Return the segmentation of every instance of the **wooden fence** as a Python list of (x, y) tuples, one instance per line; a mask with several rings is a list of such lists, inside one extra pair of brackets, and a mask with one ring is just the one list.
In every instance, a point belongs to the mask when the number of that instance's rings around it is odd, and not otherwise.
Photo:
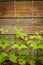
[[(43, 1), (32, 1), (34, 2), (30, 1), (16, 1), (18, 2), (14, 1), (15, 2), (11, 1), (12, 2), (8, 1), (10, 2), (0, 2), (0, 27), (6, 29), (10, 29), (13, 27), (11, 26), (15, 24), (16, 27), (21, 27), (23, 32), (27, 34), (33, 34), (37, 31), (39, 31), (43, 30)], [(36, 23), (33, 27), (32, 21), (36, 21)], [(11, 32), (7, 33), (5, 34), (14, 34)], [(43, 35), (43, 32), (39, 33)], [(16, 23), (19, 21), (20, 21), (20, 23)]]

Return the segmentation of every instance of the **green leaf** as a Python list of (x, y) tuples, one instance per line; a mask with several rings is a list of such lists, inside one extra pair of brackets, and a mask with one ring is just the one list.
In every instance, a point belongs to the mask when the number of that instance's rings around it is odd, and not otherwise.
[(19, 59), (18, 61), (20, 65), (25, 65), (26, 64), (26, 60), (22, 59)]
[(9, 60), (12, 62), (17, 63), (17, 55), (16, 57), (13, 53), (9, 53)]
[(18, 45), (20, 44), (15, 44), (11, 47), (14, 48), (18, 48), (18, 50), (25, 48), (27, 48), (27, 46), (23, 44)]
[(22, 44), (23, 42), (23, 40), (18, 40), (17, 39), (16, 44)]
[(27, 35), (23, 33), (20, 33), (20, 36), (23, 40)]
[(38, 48), (43, 49), (43, 44), (39, 44), (38, 47)]
[(0, 43), (4, 43), (7, 42), (5, 38), (3, 36), (0, 40)]
[(10, 44), (6, 43), (4, 44), (0, 44), (0, 46), (3, 50), (4, 49)]
[(24, 56), (29, 56), (30, 52), (27, 50), (25, 50), (21, 51), (23, 50), (19, 51), (19, 55)]
[(14, 41), (14, 36), (11, 36), (10, 43), (12, 44), (16, 43)]
[(0, 39), (0, 47), (3, 49), (5, 49), (9, 44), (7, 40), (3, 37)]
[(1, 52), (0, 55), (0, 63), (1, 63), (6, 59), (4, 58), (8, 55), (4, 52)]
[(35, 61), (34, 60), (30, 60), (29, 63), (31, 65), (35, 65)]
[(33, 43), (30, 44), (30, 46), (34, 49), (38, 49), (38, 48), (37, 44), (33, 42)]
[(15, 29), (16, 37), (18, 37), (23, 38), (24, 40), (24, 37), (27, 35), (23, 33), (22, 34), (22, 29), (20, 28), (16, 29), (15, 27), (14, 31)]
[(26, 41), (29, 39), (26, 37), (25, 40)]
[(26, 42), (28, 43), (26, 44), (30, 44), (34, 42), (30, 40)]
[(37, 34), (37, 35), (30, 36), (30, 39), (35, 39), (33, 38), (38, 39), (42, 40), (42, 36)]
[(10, 45), (7, 43), (6, 43), (2, 45), (3, 50), (4, 49), (8, 46)]

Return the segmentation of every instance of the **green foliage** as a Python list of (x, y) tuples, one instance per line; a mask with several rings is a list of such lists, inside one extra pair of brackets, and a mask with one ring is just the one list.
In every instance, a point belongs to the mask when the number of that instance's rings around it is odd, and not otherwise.
[[(32, 35), (28, 38), (32, 40), (27, 41), (27, 45), (28, 44), (34, 49), (40, 49), (38, 48), (43, 49), (43, 43), (40, 42), (43, 41), (43, 38), (40, 34), (39, 36), (39, 32), (36, 32), (35, 35), (32, 36)], [(31, 39), (37, 39), (37, 42), (36, 42)]]
[[(33, 55), (31, 56), (31, 53), (29, 49), (31, 47), (33, 48), (34, 51), (36, 49), (37, 50), (37, 49), (43, 49), (43, 42), (40, 42), (43, 41), (43, 37), (41, 35), (39, 35), (39, 32), (36, 32), (35, 35), (31, 35), (28, 37), (28, 35), (23, 33), (22, 33), (22, 29), (21, 28), (18, 28), (18, 29), (14, 28), (11, 31), (13, 31), (15, 33), (16, 37), (18, 40), (15, 40), (15, 37), (13, 36), (11, 36), (9, 41), (7, 40), (7, 38), (2, 37), (0, 38), (0, 47), (3, 49), (4, 52), (2, 52), (0, 53), (0, 63), (2, 63), (5, 60), (5, 57), (7, 56), (11, 62), (17, 63), (18, 62), (20, 65), (25, 65), (27, 61), (29, 62), (30, 65), (35, 65), (35, 61), (33, 59), (37, 60), (36, 59), (39, 59), (42, 62), (43, 61), (43, 58), (41, 58), (39, 57), (39, 58), (33, 53)], [(9, 51), (7, 54), (4, 50), (6, 49), (6, 47), (8, 47), (10, 44), (11, 43), (12, 46), (11, 49), (14, 49), (15, 50), (17, 48), (17, 51), (20, 51), (18, 52), (18, 55), (15, 54)], [(0, 28), (0, 30), (2, 34), (5, 34), (6, 32), (10, 32), (8, 30), (4, 30)], [(34, 41), (35, 38), (37, 40), (37, 42)], [(33, 59), (30, 59), (32, 57)], [(24, 49), (26, 49), (25, 51)], [(19, 57), (18, 56), (19, 55)], [(16, 53), (16, 52), (15, 52)], [(40, 58), (40, 59), (39, 59)], [(29, 60), (29, 61), (28, 61)]]
[(17, 56), (14, 55), (16, 54), (9, 52), (8, 55), (10, 61), (16, 63), (17, 63)]
[(9, 46), (9, 44), (5, 38), (3, 37), (1, 38), (0, 39), (0, 46), (3, 50), (4, 49), (8, 46)]
[(33, 43), (30, 44), (30, 46), (34, 49), (38, 49), (38, 48), (37, 44), (33, 42)]
[(13, 44), (15, 43), (14, 38), (14, 36), (11, 36), (10, 43)]
[(30, 54), (28, 50), (21, 50), (20, 52), (19, 50), (19, 55), (24, 56), (29, 56), (29, 54)]
[(0, 28), (0, 30), (1, 34), (5, 34), (7, 32), (8, 34), (9, 30), (6, 30), (2, 28)]
[(7, 45), (8, 46), (10, 45), (6, 43), (4, 44), (0, 44), (0, 46), (2, 49), (6, 49)]
[(43, 49), (43, 43), (41, 44), (40, 45), (39, 43), (38, 48)]
[(35, 39), (33, 38), (37, 39), (42, 40), (42, 35), (41, 37), (37, 31), (35, 34), (36, 35), (30, 36), (30, 39)]
[(34, 60), (30, 60), (32, 61), (29, 61), (29, 64), (31, 65), (35, 65), (35, 61)]
[(15, 29), (17, 28), (14, 28), (16, 35), (16, 37), (25, 38), (23, 37), (28, 36), (26, 34), (22, 33), (22, 29), (21, 28)]
[(20, 65), (26, 65), (26, 60), (22, 59), (19, 59), (18, 62)]
[(26, 43), (30, 45), (30, 47), (32, 47), (34, 49), (43, 49), (43, 43), (41, 44), (42, 43), (37, 43), (33, 41), (29, 41)]
[(27, 48), (27, 46), (23, 44), (15, 44), (11, 47), (14, 48), (18, 48), (18, 50), (20, 50), (24, 48)]
[(0, 55), (0, 63), (1, 63), (6, 59), (4, 58), (8, 55), (4, 52), (1, 52)]

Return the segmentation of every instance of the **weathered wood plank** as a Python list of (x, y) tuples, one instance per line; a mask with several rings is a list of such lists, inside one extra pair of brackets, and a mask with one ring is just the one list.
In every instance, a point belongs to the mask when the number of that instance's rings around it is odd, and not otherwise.
[(43, 10), (43, 1), (33, 1), (33, 4), (34, 10), (40, 10), (38, 11)]
[(16, 7), (16, 14), (19, 14), (19, 16), (30, 16), (31, 18), (32, 14), (32, 2), (30, 0), (29, 2), (25, 1), (26, 2), (22, 1), (20, 2), (15, 2), (16, 6), (15, 9)]
[(43, 18), (33, 18), (33, 21), (31, 17), (31, 19), (29, 18), (26, 19), (26, 18), (22, 19), (0, 19), (0, 25), (14, 25), (18, 26), (16, 25), (21, 26), (25, 26), (23, 27), (29, 26), (33, 26), (33, 22), (34, 24), (34, 26), (43, 26)]
[[(33, 16), (39, 17), (43, 17), (43, 1), (39, 2), (41, 1), (32, 1), (34, 2), (30, 1), (27, 2), (25, 1), (26, 2), (22, 1), (21, 2), (17, 2), (15, 3), (16, 5), (16, 14), (20, 14), (18, 15), (23, 17), (24, 16), (28, 17), (26, 16), (31, 17), (35, 17)], [(38, 4), (38, 5), (37, 6), (37, 4)], [(40, 6), (40, 7), (39, 8), (39, 6)]]
[[(18, 26), (14, 26), (17, 28), (22, 28), (22, 32), (28, 34), (34, 34), (36, 32), (42, 31), (43, 30), (43, 26), (20, 26), (22, 27)], [(11, 30), (12, 28), (12, 26), (4, 25), (0, 25), (0, 28)], [(4, 34), (14, 34), (14, 33), (10, 31), (10, 32)], [(43, 34), (43, 32), (40, 32), (40, 34)]]
[[(10, 17), (17, 15), (15, 16), (17, 17), (21, 17), (19, 16), (24, 17), (24, 16), (27, 17), (35, 17), (33, 16), (39, 17), (43, 17), (43, 1), (39, 2), (41, 1), (33, 1), (33, 4), (32, 1), (21, 1), (19, 2), (0, 2), (0, 16), (7, 17), (11, 16)], [(38, 5), (37, 6), (37, 4), (38, 4)], [(39, 8), (39, 6), (40, 6), (40, 7)]]
[(13, 0), (0, 0), (0, 2), (11, 2), (15, 0)]
[(33, 1), (33, 16), (38, 17), (43, 17), (43, 1)]
[(0, 2), (0, 11), (3, 11), (14, 10), (14, 2)]
[[(34, 10), (32, 9), (32, 1), (30, 1), (28, 2), (28, 1), (25, 1), (26, 2), (22, 1), (22, 2), (14, 2), (14, 7), (13, 7), (13, 2), (4, 2), (1, 4), (2, 5), (2, 9), (0, 9), (0, 10), (2, 10), (2, 11), (7, 11), (5, 12), (4, 17), (8, 17), (8, 16), (15, 16), (15, 17), (19, 17), (19, 16), (25, 16), (25, 17), (28, 16), (28, 17), (37, 16), (39, 17), (39, 16), (43, 16), (43, 12), (40, 13), (40, 9), (38, 9), (38, 11), (35, 11), (35, 9)], [(22, 27), (23, 28), (23, 32), (29, 34), (29, 33), (33, 33), (40, 30), (43, 30), (43, 19), (38, 19), (38, 18), (37, 19), (33, 18), (34, 21), (38, 22), (35, 24), (35, 26), (32, 25), (32, 19), (26, 19), (24, 18), (24, 19), (21, 19), (21, 20), (20, 19), (13, 19), (11, 20), (11, 19), (0, 19), (0, 27), (2, 25), (2, 27), (6, 28), (5, 25), (15, 25), (16, 27)], [(36, 8), (36, 10), (37, 10), (37, 6), (39, 7), (39, 5), (35, 5), (36, 2), (34, 2), (35, 7), (34, 8)], [(12, 10), (14, 12), (15, 11), (16, 16), (14, 15), (14, 13), (12, 14), (10, 11)], [(3, 8), (5, 5), (3, 6), (2, 4), (4, 3), (4, 4), (6, 4), (6, 7), (5, 8)], [(17, 23), (20, 20), (21, 22), (15, 25), (15, 23)], [(10, 26), (9, 27), (7, 26), (8, 29), (10, 28)], [(41, 3), (39, 2), (39, 4)], [(3, 10), (3, 9), (5, 9)], [(32, 14), (34, 14), (32, 15)], [(9, 4), (9, 5), (8, 4)], [(0, 6), (1, 7), (1, 6)], [(9, 7), (8, 6), (9, 6)], [(41, 6), (40, 6), (41, 7)], [(15, 7), (15, 8), (14, 8)]]
[(33, 17), (43, 17), (43, 11), (39, 10), (41, 11), (37, 10), (35, 11), (33, 11)]
[(15, 12), (14, 7), (14, 2), (0, 2), (0, 17), (2, 17), (6, 16), (4, 17), (9, 16), (7, 17), (11, 16), (10, 17), (14, 16), (15, 13), (14, 10)]
[(0, 19), (0, 25), (12, 25), (17, 22), (14, 22), (17, 20), (13, 19)]

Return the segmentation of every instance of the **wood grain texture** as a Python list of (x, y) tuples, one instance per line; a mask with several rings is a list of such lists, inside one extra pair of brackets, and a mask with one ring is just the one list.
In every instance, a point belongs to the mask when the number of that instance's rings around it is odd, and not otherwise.
[[(5, 14), (4, 13), (3, 17), (10, 17), (8, 16), (12, 17), (38, 17), (36, 16), (40, 17), (43, 17), (43, 10), (42, 12), (43, 9), (42, 4), (43, 6), (43, 2), (38, 1), (40, 2), (34, 1), (33, 4), (33, 8), (32, 5), (32, 1), (23, 1), (19, 2), (1, 2), (3, 3), (0, 2), (1, 3), (0, 6), (0, 11), (3, 11)], [(17, 18), (13, 19), (0, 19), (0, 27), (7, 28), (7, 26), (9, 30), (10, 26), (14, 25), (17, 27), (22, 27), (24, 33), (29, 34), (33, 33), (37, 31), (43, 30), (43, 18), (32, 18), (34, 19), (30, 18), (32, 19), (27, 18), (26, 20), (26, 18), (19, 20), (21, 19), (15, 19)], [(33, 26), (32, 24), (32, 20), (36, 21), (37, 23)], [(20, 20), (20, 23), (17, 22)], [(39, 10), (39, 6), (40, 4), (40, 8)], [(1, 15), (0, 17), (2, 17)], [(14, 5), (13, 6), (13, 4), (14, 4)], [(37, 6), (37, 4), (38, 4), (38, 5)], [(3, 7), (3, 5), (4, 5), (4, 6)], [(5, 6), (6, 6), (6, 7), (5, 8)], [(4, 11), (5, 11), (6, 12), (4, 12)], [(12, 13), (11, 14), (11, 12), (12, 12)], [(15, 15), (16, 13), (16, 16)], [(17, 25), (15, 25), (15, 24), (16, 24)]]
[(4, 16), (7, 17), (5, 16), (9, 17), (10, 15), (10, 17), (14, 16), (14, 2), (0, 2), (0, 18), (1, 16), (4, 17)]
[[(12, 25), (10, 26), (14, 25), (18, 26), (16, 25), (21, 26), (27, 27), (25, 26), (34, 26), (32, 25), (37, 26), (43, 26), (43, 18), (33, 18), (33, 21), (31, 17), (31, 19), (29, 18), (26, 19), (26, 18), (22, 19), (0, 19), (0, 25)], [(33, 25), (33, 23), (34, 23), (34, 24)]]
[[(20, 26), (22, 27), (18, 26), (14, 26), (17, 28), (22, 28), (22, 32), (28, 34), (35, 34), (35, 33), (43, 30), (43, 26)], [(0, 28), (2, 28), (6, 30), (7, 28), (7, 30), (11, 30), (12, 28), (12, 26), (4, 25), (5, 26), (1, 25)], [(16, 34), (14, 33), (10, 31), (10, 32), (4, 34)], [(40, 32), (40, 34), (43, 34), (43, 32)]]
[(16, 14), (20, 14), (20, 16), (32, 16), (32, 2), (31, 1), (27, 2), (26, 0), (25, 2), (21, 1), (23, 2), (18, 2), (14, 3), (16, 4)]
[[(33, 4), (32, 1), (22, 1), (18, 2), (0, 2), (0, 18), (1, 16), (4, 17), (15, 17), (16, 14), (16, 17), (35, 17), (33, 16), (38, 17), (43, 17), (43, 1), (33, 1)], [(38, 4), (38, 5), (37, 6), (37, 4)]]
[(43, 1), (34, 1), (33, 4), (33, 16), (38, 17), (43, 17)]
[(31, 2), (33, 1), (26, 1), (28, 2), (24, 1), (26, 2), (21, 1), (23, 2), (18, 2), (14, 3), (16, 4), (16, 14), (20, 14), (19, 17), (21, 16), (21, 17), (25, 16), (26, 17), (43, 17), (43, 1), (35, 1)]
[[(34, 10), (40, 10), (38, 11), (43, 10), (43, 1), (33, 1), (33, 4)], [(36, 7), (36, 8), (35, 9), (35, 7)]]

